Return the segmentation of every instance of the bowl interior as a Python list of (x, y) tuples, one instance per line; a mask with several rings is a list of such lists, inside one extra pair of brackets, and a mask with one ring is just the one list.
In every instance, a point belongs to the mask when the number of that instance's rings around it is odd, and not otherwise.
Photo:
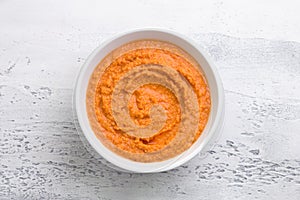
[[(215, 68), (203, 50), (194, 43), (186, 38), (170, 31), (152, 30), (140, 30), (128, 32), (113, 38), (104, 43), (96, 49), (94, 51), (89, 57), (83, 66), (78, 76), (75, 91), (75, 106), (80, 126), (86, 138), (91, 145), (100, 155), (113, 164), (123, 169), (133, 172), (156, 172), (168, 170), (176, 167), (188, 161), (202, 150), (213, 136), (217, 130), (221, 123), (223, 94), (221, 83)], [(201, 69), (204, 73), (210, 89), (212, 104), (210, 116), (207, 124), (202, 134), (199, 138), (188, 150), (173, 158), (162, 162), (146, 163), (135, 162), (117, 155), (108, 149), (98, 140), (90, 126), (86, 110), (86, 92), (90, 76), (97, 65), (106, 55), (116, 48), (131, 41), (139, 40), (142, 39), (152, 39), (166, 41), (175, 44), (183, 49), (196, 59), (197, 62), (201, 65)]]

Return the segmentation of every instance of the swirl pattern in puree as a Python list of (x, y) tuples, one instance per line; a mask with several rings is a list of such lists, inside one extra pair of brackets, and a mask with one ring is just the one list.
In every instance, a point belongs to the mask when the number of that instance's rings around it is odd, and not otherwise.
[(188, 149), (200, 136), (208, 120), (211, 104), (209, 88), (197, 62), (188, 54), (180, 48), (170, 43), (152, 40), (142, 40), (126, 44), (116, 49), (105, 57), (94, 70), (89, 82), (86, 101), (87, 111), (91, 126), (98, 139), (108, 148), (119, 155), (132, 160), (142, 162), (153, 162), (165, 160), (176, 156)]

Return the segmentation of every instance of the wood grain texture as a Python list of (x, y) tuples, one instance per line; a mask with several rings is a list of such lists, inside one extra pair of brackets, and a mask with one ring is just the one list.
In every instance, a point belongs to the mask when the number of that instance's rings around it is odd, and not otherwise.
[[(22, 12), (15, 16), (4, 9), (14, 4), (4, 0), (0, 20), (1, 25), (0, 36), (0, 199), (176, 199), (288, 199), (293, 200), (300, 199), (300, 43), (290, 41), (232, 37), (218, 33), (207, 33), (191, 29), (187, 32), (181, 31), (202, 46), (210, 55), (216, 64), (225, 88), (226, 104), (225, 125), (221, 137), (213, 149), (208, 152), (205, 157), (199, 155), (185, 165), (165, 173), (151, 174), (133, 174), (119, 172), (104, 165), (105, 161), (99, 157), (95, 158), (86, 150), (77, 133), (74, 122), (72, 107), (72, 91), (77, 72), (91, 51), (113, 33), (119, 32), (119, 28), (108, 28), (102, 21), (98, 27), (95, 18), (90, 25), (85, 24), (83, 15), (76, 16), (73, 11), (65, 10), (66, 4), (36, 19), (30, 11), (34, 11), (32, 0)], [(179, 29), (172, 21), (168, 24), (166, 20), (162, 23), (179, 31), (185, 29), (182, 24)], [(142, 5), (150, 9), (153, 5), (143, 1)], [(24, 3), (15, 3), (16, 9), (20, 9)], [(36, 12), (41, 14), (39, 10), (44, 5), (36, 5)], [(180, 14), (171, 16), (164, 14), (175, 20)], [(53, 5), (59, 5), (58, 1)]]

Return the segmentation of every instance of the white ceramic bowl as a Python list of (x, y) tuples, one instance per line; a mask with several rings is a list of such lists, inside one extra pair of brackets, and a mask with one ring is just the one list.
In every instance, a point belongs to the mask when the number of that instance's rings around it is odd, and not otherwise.
[[(78, 75), (77, 81), (75, 85), (74, 96), (74, 106), (78, 121), (83, 134), (88, 142), (94, 149), (98, 153), (108, 161), (120, 169), (131, 172), (142, 173), (160, 172), (172, 169), (181, 165), (188, 161), (199, 153), (205, 151), (211, 145), (222, 128), (224, 117), (224, 93), (221, 81), (217, 72), (216, 68), (202, 48), (184, 36), (168, 30), (156, 29), (139, 29), (116, 35), (118, 36), (113, 37), (105, 42), (92, 52), (82, 67)], [(122, 45), (135, 40), (140, 40), (143, 39), (151, 39), (167, 41), (176, 45), (183, 49), (196, 59), (196, 61), (200, 64), (208, 82), (211, 94), (211, 98), (212, 104), (210, 116), (207, 124), (202, 134), (196, 142), (187, 150), (181, 154), (171, 159), (162, 162), (146, 163), (136, 162), (122, 157), (114, 153), (107, 148), (98, 140), (90, 126), (86, 110), (86, 92), (88, 85), (89, 79), (94, 69), (105, 56), (113, 50)]]

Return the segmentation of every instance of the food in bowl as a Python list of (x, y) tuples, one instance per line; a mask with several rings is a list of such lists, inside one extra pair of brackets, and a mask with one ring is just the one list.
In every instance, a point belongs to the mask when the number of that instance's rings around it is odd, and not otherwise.
[(205, 127), (210, 115), (211, 103), (210, 91), (205, 77), (200, 66), (192, 56), (179, 47), (169, 42), (145, 39), (131, 42), (118, 47), (102, 59), (91, 75), (86, 94), (86, 103), (87, 113), (92, 130), (101, 143), (113, 152), (128, 159), (139, 162), (158, 162), (172, 158), (186, 151), (200, 136)]

